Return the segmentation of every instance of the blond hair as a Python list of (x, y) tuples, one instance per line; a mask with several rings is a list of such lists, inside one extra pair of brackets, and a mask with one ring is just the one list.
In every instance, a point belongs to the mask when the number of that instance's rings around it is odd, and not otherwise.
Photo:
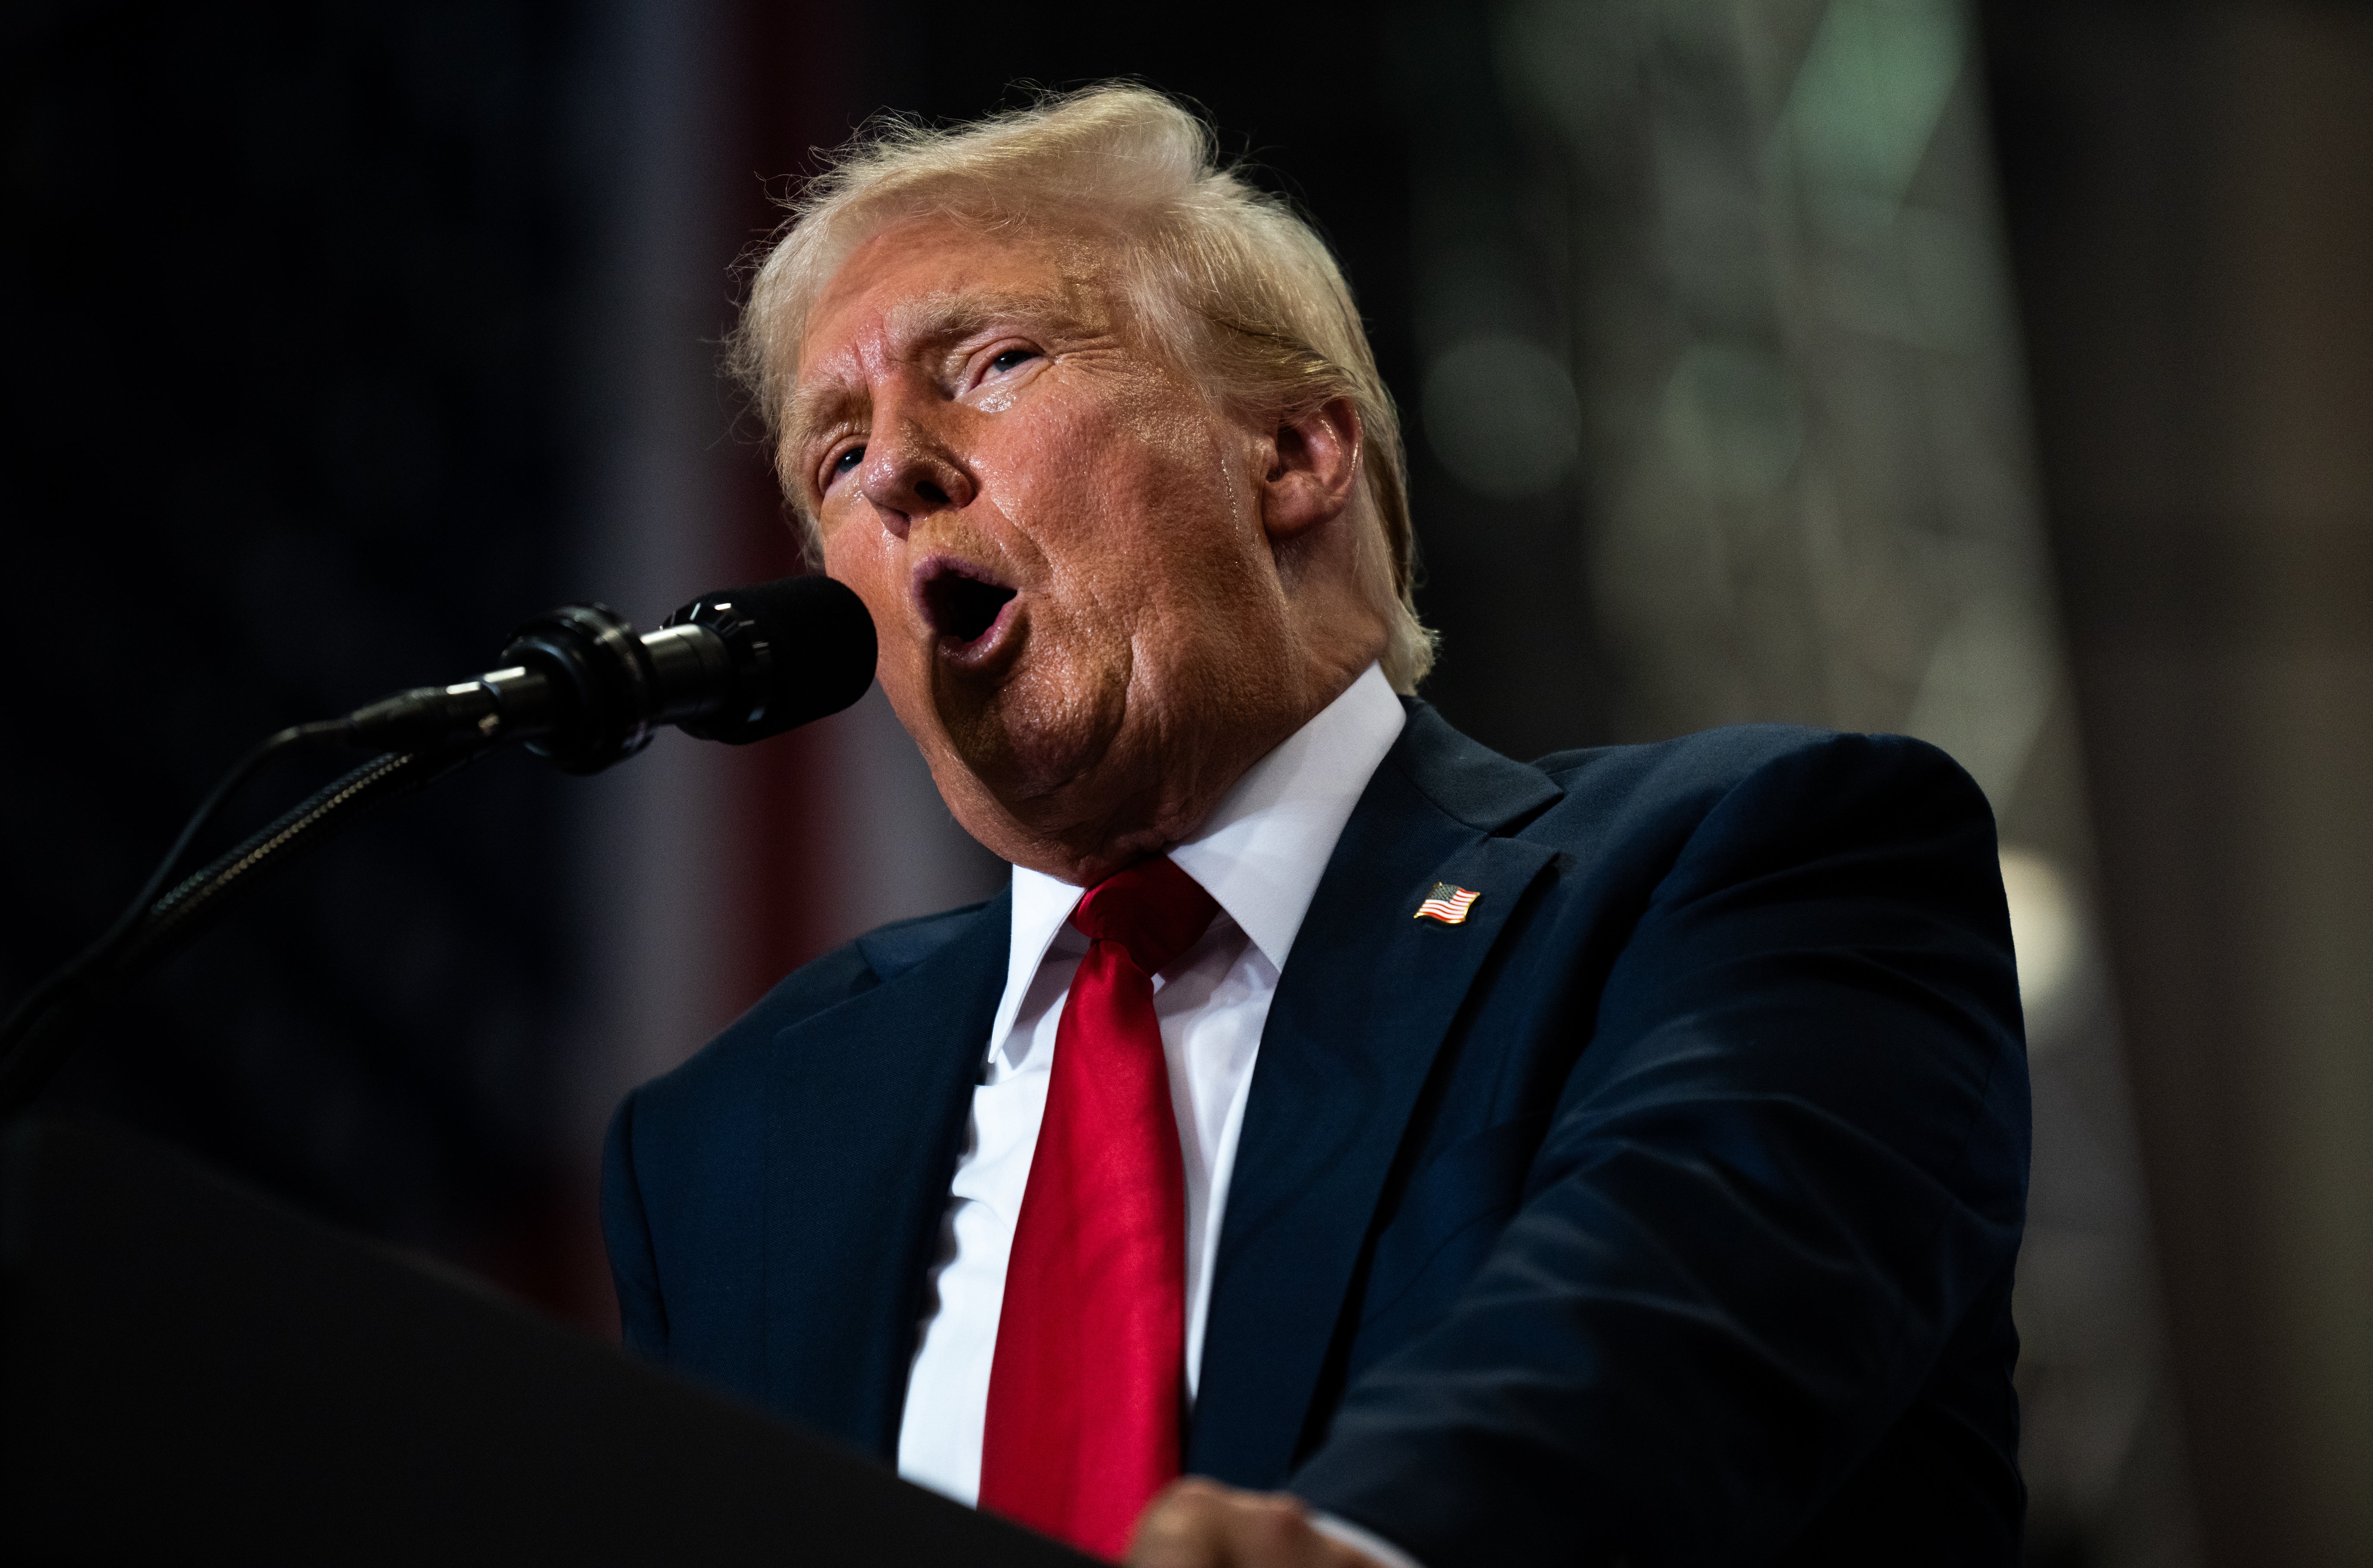
[(905, 218), (935, 215), (989, 231), (1048, 221), (1106, 229), (1119, 244), (1123, 292), (1164, 345), (1218, 402), (1265, 419), (1303, 414), (1341, 396), (1352, 402), (1363, 431), (1362, 493), (1374, 520), (1359, 552), (1362, 584), (1387, 628), (1383, 670), (1397, 691), (1413, 692), (1434, 661), (1434, 636), (1419, 621), (1412, 598), (1416, 568), (1401, 430), (1347, 284), (1324, 242), (1288, 204), (1220, 165), (1211, 128), (1175, 100), (1140, 86), (1114, 84), (1043, 97), (1028, 107), (949, 130), (893, 117), (877, 118), (837, 152), (789, 205), (790, 216), (756, 267), (729, 350), (728, 368), (751, 393), (777, 452), (777, 469), (812, 554), (817, 526), (780, 444), (809, 310), (841, 263), (870, 237)]

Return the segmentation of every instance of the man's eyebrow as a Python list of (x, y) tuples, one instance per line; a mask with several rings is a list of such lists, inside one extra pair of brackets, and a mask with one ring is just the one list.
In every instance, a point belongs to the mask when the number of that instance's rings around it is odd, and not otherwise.
[[(1028, 321), (1059, 335), (1084, 335), (1099, 329), (1087, 320), (1069, 290), (1051, 292), (966, 292), (926, 295), (901, 302), (888, 312), (887, 335), (894, 357), (904, 359), (963, 339), (1001, 320)], [(800, 386), (792, 392), (784, 424), (784, 445), (797, 451), (813, 439), (816, 434), (867, 401), (860, 390), (836, 379)]]

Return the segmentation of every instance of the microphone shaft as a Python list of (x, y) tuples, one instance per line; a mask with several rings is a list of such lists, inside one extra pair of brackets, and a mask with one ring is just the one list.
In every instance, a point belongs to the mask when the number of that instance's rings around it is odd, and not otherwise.
[[(474, 732), (486, 743), (540, 740), (570, 722), (577, 713), (576, 693), (542, 670), (512, 664), (450, 685), (410, 688), (357, 709), (345, 718), (350, 744), (406, 751)], [(725, 715), (735, 705), (737, 671), (726, 643), (709, 626), (689, 624), (664, 627), (638, 637), (640, 674), (646, 677), (649, 707), (638, 719), (641, 730)]]

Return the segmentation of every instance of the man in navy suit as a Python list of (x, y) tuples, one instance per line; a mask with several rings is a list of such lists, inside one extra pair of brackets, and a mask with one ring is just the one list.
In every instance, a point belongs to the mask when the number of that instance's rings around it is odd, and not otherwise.
[[(629, 1344), (896, 1463), (908, 1477), (1142, 1564), (2013, 1563), (2020, 1550), (2010, 1289), (2027, 1185), (2028, 1080), (1991, 814), (1965, 774), (1917, 742), (1764, 726), (1513, 763), (1460, 736), (1412, 694), (1432, 651), (1415, 618), (1398, 432), (1340, 276), (1306, 226), (1213, 165), (1204, 127), (1154, 93), (1106, 88), (956, 132), (903, 131), (855, 148), (811, 191), (755, 282), (736, 354), (778, 441), (779, 472), (830, 572), (860, 592), (881, 629), (881, 681), (960, 822), (1016, 867), (1012, 889), (984, 905), (883, 929), (798, 971), (690, 1063), (628, 1097), (607, 1151), (605, 1220)], [(1175, 940), (1146, 948), (1106, 917), (1143, 889)], [(1159, 1103), (1098, 1120), (1088, 1101), (1134, 1073)]]

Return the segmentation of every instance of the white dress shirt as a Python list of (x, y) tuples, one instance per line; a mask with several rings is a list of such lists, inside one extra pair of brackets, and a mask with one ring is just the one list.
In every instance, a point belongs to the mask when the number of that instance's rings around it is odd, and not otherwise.
[[(1332, 703), (1245, 773), (1194, 837), (1173, 847), (1169, 857), (1211, 895), (1221, 910), (1199, 941), (1155, 979), (1155, 1002), (1169, 1072), (1185, 1172), (1187, 1304), (1185, 1375), (1190, 1405), (1197, 1390), (1214, 1258), (1239, 1131), (1263, 1026), (1281, 969), (1335, 846), (1370, 778), (1404, 727), (1405, 714), (1380, 669), (1373, 665)], [(992, 1024), (926, 1299), (900, 1433), (897, 1466), (902, 1476), (968, 1504), (976, 1501), (988, 1386), (1012, 1236), (1045, 1106), (1059, 1016), (1086, 942), (1067, 921), (1084, 890), (1019, 866), (1014, 871), (1009, 977)], [(1364, 1532), (1325, 1518), (1321, 1527), (1388, 1562), (1408, 1559)]]

